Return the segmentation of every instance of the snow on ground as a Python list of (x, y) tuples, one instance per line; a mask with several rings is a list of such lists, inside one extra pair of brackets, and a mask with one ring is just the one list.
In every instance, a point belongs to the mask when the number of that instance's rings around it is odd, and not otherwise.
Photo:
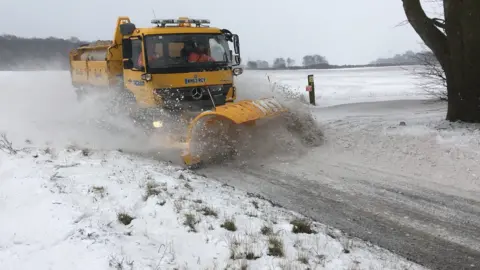
[[(431, 96), (417, 86), (421, 84), (418, 77), (413, 74), (411, 68), (401, 67), (389, 67), (377, 68), (329, 70), (269, 71), (245, 71), (246, 77), (238, 80), (240, 86), (239, 97), (244, 89), (260, 89), (261, 94), (256, 94), (247, 98), (257, 98), (270, 94), (292, 96), (305, 102), (307, 96), (305, 86), (308, 74), (314, 74), (317, 90), (316, 107), (309, 106), (310, 111), (322, 128), (328, 143), (317, 151), (311, 151), (303, 161), (314, 159), (323, 160), (327, 157), (375, 167), (391, 173), (412, 173), (426, 180), (420, 183), (411, 181), (408, 185), (420, 185), (451, 194), (477, 199), (480, 194), (480, 141), (479, 137), (480, 125), (460, 123), (451, 123), (445, 120), (447, 103), (433, 100)], [(256, 85), (268, 85), (268, 75), (270, 78), (271, 86), (260, 88)]]
[[(290, 222), (295, 218), (294, 214), (273, 206), (265, 201), (171, 165), (122, 153), (116, 150), (143, 146), (147, 143), (141, 138), (121, 135), (114, 140), (112, 134), (94, 127), (90, 122), (103, 116), (95, 107), (80, 107), (76, 103), (69, 82), (69, 72), (0, 72), (0, 86), (6, 98), (0, 99), (0, 126), (14, 142), (17, 147), (28, 147), (15, 155), (3, 154), (0, 158), (0, 269), (129, 269), (211, 269), (224, 269), (228, 264), (234, 269), (240, 269), (242, 264), (249, 264), (248, 269), (293, 269), (286, 267), (293, 264), (299, 269), (307, 269), (300, 259), (307, 258), (310, 266), (320, 265), (327, 269), (421, 269), (385, 251), (357, 240), (349, 241), (334, 230), (315, 223), (316, 234), (294, 234)], [(318, 97), (317, 102), (320, 106), (365, 101), (418, 97), (423, 95), (414, 91), (411, 80), (403, 71), (375, 71), (366, 69), (362, 71), (346, 70), (315, 71)], [(271, 81), (296, 89), (304, 96), (304, 81), (309, 71), (296, 71), (292, 73), (269, 71)], [(269, 254), (269, 241), (281, 240), (286, 257), (278, 258)], [(265, 80), (265, 73), (247, 71), (238, 83), (251, 79)], [(237, 229), (231, 233), (220, 225), (233, 216)], [(127, 226), (118, 221), (118, 213), (126, 213), (135, 218)], [(326, 114), (320, 120), (330, 124), (342, 115)], [(408, 120), (409, 134), (424, 132), (421, 128), (413, 127)], [(265, 97), (269, 90), (262, 89), (263, 93), (254, 93)], [(72, 142), (82, 147), (66, 147)], [(274, 235), (269, 235), (267, 227), (272, 228)], [(349, 247), (349, 254), (343, 251), (345, 245)], [(153, 195), (144, 200), (147, 191)], [(82, 151), (83, 145), (93, 150)], [(239, 259), (230, 259), (233, 252)], [(24, 143), (26, 139), (32, 140), (33, 144)]]
[(318, 111), (317, 118), (321, 123), (329, 145), (309, 154), (310, 158), (322, 160), (327, 156), (359, 165), (372, 167), (393, 174), (416, 175), (417, 179), (405, 177), (406, 186), (421, 186), (444, 193), (478, 200), (480, 193), (480, 141), (479, 137), (480, 129), (479, 125), (456, 123), (450, 123), (444, 119), (446, 111), (446, 104), (437, 102), (411, 101), (393, 101), (383, 104), (358, 104), (342, 105)]
[(346, 238), (336, 231), (317, 224), (312, 224), (313, 233), (308, 232), (308, 223), (300, 222), (296, 228), (300, 228), (300, 233), (292, 232), (294, 220), (303, 220), (300, 216), (274, 206), (263, 200), (176, 167), (114, 151), (99, 151), (70, 147), (66, 149), (38, 148), (33, 145), (15, 154), (0, 156), (0, 221), (0, 265), (2, 270), (17, 269), (308, 269), (320, 269), (369, 269), (422, 269), (388, 252), (354, 239)]

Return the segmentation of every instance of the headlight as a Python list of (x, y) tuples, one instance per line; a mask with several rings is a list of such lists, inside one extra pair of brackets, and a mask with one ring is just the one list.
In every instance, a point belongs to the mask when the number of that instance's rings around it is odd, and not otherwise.
[(210, 91), (217, 93), (215, 92), (221, 92), (223, 89), (223, 87), (221, 86), (212, 86), (214, 87), (209, 87)]
[(241, 75), (243, 72), (243, 68), (234, 68), (233, 70), (233, 74), (236, 76)]
[(151, 81), (152, 79), (152, 75), (147, 73), (141, 75), (141, 79), (147, 81)]
[(158, 128), (164, 127), (163, 126), (163, 122), (159, 121), (155, 121), (152, 123), (153, 127)]

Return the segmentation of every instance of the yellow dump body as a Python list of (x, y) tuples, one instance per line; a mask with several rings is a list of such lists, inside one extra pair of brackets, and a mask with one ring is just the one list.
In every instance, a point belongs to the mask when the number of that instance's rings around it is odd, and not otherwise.
[(115, 60), (108, 59), (108, 53), (111, 45), (88, 45), (77, 48), (70, 53), (70, 67), (72, 84), (77, 87), (88, 87), (107, 88), (116, 85), (118, 81), (117, 77), (122, 75), (123, 70), (121, 60)]

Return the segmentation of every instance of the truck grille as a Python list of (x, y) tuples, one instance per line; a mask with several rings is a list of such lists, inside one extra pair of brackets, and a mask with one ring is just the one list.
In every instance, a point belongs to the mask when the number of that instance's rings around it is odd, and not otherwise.
[[(222, 85), (216, 85), (204, 87), (205, 86), (196, 87), (174, 88), (169, 88), (155, 89), (155, 93), (163, 99), (163, 105), (166, 109), (179, 110), (188, 110), (192, 111), (203, 110), (209, 110), (213, 108), (212, 98), (216, 106), (226, 104), (226, 97), (229, 90), (232, 86), (231, 84), (224, 84)], [(211, 98), (206, 87), (210, 88)]]
[(216, 85), (206, 87), (202, 86), (195, 87), (173, 88), (165, 88), (155, 89), (155, 93), (161, 97), (165, 101), (171, 100), (182, 101), (188, 101), (209, 100), (210, 98), (207, 89), (207, 87), (210, 89), (212, 96), (216, 96), (221, 95), (226, 96), (229, 90), (233, 86), (230, 84), (225, 84), (221, 85)]

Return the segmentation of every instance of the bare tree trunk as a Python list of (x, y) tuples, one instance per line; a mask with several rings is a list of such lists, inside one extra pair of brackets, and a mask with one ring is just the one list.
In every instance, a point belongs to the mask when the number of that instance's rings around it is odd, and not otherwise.
[[(451, 121), (480, 122), (480, 30), (480, 0), (444, 0), (444, 6), (445, 22), (444, 24), (427, 17), (420, 3), (420, 0), (402, 0), (406, 16), (411, 25), (427, 46), (430, 48), (437, 58), (445, 73), (447, 82), (448, 102), (448, 110), (446, 119)], [(445, 34), (438, 28), (440, 27), (445, 29)]]
[(451, 53), (449, 59), (450, 64), (449, 77), (447, 75), (447, 88), (452, 98), (447, 115), (447, 119), (453, 121), (459, 120), (467, 122), (480, 122), (480, 0), (466, 0), (460, 1), (456, 0), (454, 1), (447, 1), (445, 8), (445, 21), (448, 44)]

